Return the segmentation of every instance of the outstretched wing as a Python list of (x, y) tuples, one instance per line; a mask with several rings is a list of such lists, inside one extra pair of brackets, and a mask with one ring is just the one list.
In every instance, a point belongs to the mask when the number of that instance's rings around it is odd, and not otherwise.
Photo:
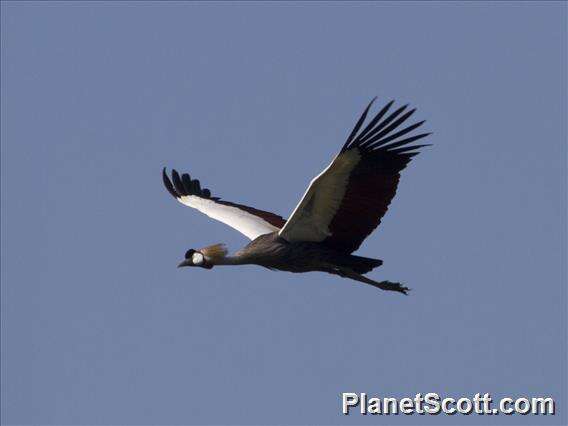
[(418, 154), (417, 149), (428, 145), (412, 145), (412, 143), (431, 134), (424, 133), (402, 138), (422, 125), (423, 121), (398, 129), (414, 112), (415, 108), (405, 112), (407, 105), (402, 106), (386, 116), (394, 101), (390, 102), (382, 108), (363, 130), (359, 132), (375, 99), (373, 99), (362, 114), (340, 152), (326, 169), (312, 180), (306, 192), (289, 219), (278, 234), (289, 242), (306, 241), (321, 242), (337, 250), (348, 253), (357, 250), (366, 237), (378, 226), (396, 192), (401, 172), (413, 157)]
[(164, 167), (162, 174), (164, 184), (169, 193), (180, 202), (185, 205), (196, 209), (210, 217), (224, 223), (240, 232), (252, 240), (261, 235), (277, 231), (284, 225), (285, 221), (282, 217), (272, 213), (243, 205), (221, 200), (220, 198), (211, 196), (211, 192), (207, 189), (202, 189), (199, 180), (192, 180), (187, 172), (180, 176), (176, 170), (172, 170), (172, 179), (169, 178)]

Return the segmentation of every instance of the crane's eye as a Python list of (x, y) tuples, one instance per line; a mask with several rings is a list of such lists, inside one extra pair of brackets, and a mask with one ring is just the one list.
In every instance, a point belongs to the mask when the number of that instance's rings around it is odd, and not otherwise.
[(190, 259), (195, 252), (195, 250), (193, 249), (189, 249), (185, 254), (185, 259)]

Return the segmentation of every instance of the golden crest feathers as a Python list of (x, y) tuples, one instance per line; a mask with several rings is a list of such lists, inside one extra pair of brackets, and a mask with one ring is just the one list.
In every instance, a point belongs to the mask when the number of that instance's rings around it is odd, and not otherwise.
[(223, 244), (216, 244), (214, 245), (209, 246), (199, 249), (199, 250), (205, 257), (213, 260), (214, 259), (221, 259), (225, 257), (227, 255), (228, 251), (225, 245)]

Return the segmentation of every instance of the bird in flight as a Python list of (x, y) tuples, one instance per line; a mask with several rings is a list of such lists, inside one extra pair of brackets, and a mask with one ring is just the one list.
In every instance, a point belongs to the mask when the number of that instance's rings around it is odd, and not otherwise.
[(327, 168), (314, 178), (288, 220), (274, 213), (224, 200), (211, 194), (210, 190), (201, 187), (199, 180), (193, 179), (186, 173), (180, 175), (174, 168), (171, 173), (171, 181), (164, 167), (162, 173), (164, 186), (176, 200), (234, 228), (253, 241), (230, 256), (222, 243), (198, 249), (188, 249), (179, 267), (189, 266), (210, 269), (219, 265), (258, 265), (274, 270), (301, 272), (320, 271), (359, 281), (381, 289), (407, 294), (408, 288), (397, 282), (372, 280), (364, 275), (382, 264), (382, 260), (352, 255), (380, 223), (395, 195), (401, 172), (425, 144), (412, 144), (431, 133), (409, 134), (421, 126), (424, 120), (405, 127), (406, 120), (416, 111), (405, 105), (390, 111), (394, 101), (388, 103), (363, 127), (375, 97), (364, 110), (340, 151)]

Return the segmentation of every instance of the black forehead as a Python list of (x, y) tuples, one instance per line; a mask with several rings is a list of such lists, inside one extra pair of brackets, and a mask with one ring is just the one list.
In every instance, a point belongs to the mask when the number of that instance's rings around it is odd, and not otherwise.
[(190, 249), (186, 251), (185, 255), (185, 259), (189, 259), (193, 254), (194, 252), (195, 254), (195, 250), (194, 249)]

